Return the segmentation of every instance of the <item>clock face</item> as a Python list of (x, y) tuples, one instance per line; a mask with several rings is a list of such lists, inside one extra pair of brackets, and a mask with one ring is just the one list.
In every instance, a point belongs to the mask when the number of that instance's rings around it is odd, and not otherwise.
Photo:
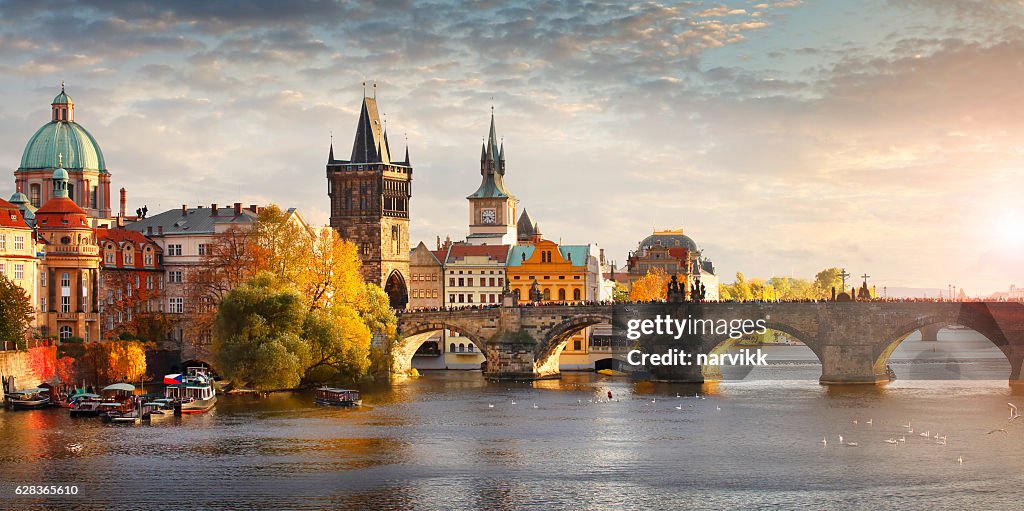
[(485, 209), (481, 211), (481, 219), (484, 224), (494, 224), (496, 220), (496, 211), (493, 209)]

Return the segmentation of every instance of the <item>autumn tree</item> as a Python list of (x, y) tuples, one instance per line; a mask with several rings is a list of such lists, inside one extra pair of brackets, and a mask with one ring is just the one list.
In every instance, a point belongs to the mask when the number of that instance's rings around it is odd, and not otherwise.
[(106, 317), (114, 316), (113, 329), (104, 333), (109, 337), (115, 337), (126, 332), (137, 338), (145, 341), (158, 342), (167, 338), (171, 329), (171, 322), (168, 314), (159, 308), (163, 298), (160, 281), (163, 277), (157, 273), (144, 274), (144, 272), (117, 270), (103, 271), (104, 287), (108, 292), (102, 314)]
[(843, 292), (843, 286), (841, 274), (843, 271), (842, 269), (833, 267), (822, 270), (815, 275), (814, 286), (814, 290), (816, 297), (822, 299), (831, 297), (833, 287), (837, 294)]
[(103, 343), (107, 351), (107, 381), (123, 381), (127, 382), (138, 381), (145, 375), (147, 367), (145, 353), (146, 346), (139, 340), (124, 340), (118, 339)]
[(643, 276), (634, 281), (631, 286), (629, 294), (629, 300), (639, 302), (647, 302), (665, 300), (667, 297), (667, 287), (670, 279), (666, 272), (660, 268), (655, 268), (650, 270)]
[(26, 333), (29, 327), (33, 310), (32, 305), (25, 290), (16, 284), (5, 275), (0, 274), (0, 341), (6, 342), (23, 343), (26, 337)]

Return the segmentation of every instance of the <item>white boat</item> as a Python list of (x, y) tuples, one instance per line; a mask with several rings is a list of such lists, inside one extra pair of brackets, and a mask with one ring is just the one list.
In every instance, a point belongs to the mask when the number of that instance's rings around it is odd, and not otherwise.
[(194, 414), (208, 412), (216, 404), (216, 392), (212, 385), (212, 378), (207, 375), (203, 367), (191, 367), (187, 369), (187, 374), (173, 374), (165, 375), (164, 382), (167, 386), (165, 392), (165, 397), (174, 400), (175, 407), (180, 408), (180, 414)]

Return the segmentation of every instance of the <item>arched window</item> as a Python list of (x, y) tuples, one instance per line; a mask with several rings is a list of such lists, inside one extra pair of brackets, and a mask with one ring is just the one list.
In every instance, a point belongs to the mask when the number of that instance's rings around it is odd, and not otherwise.
[(543, 300), (548, 301), (550, 301), (551, 297), (550, 289), (544, 289), (543, 292)]
[(59, 337), (61, 341), (65, 341), (71, 337), (73, 332), (71, 326), (64, 325), (59, 328)]
[(565, 289), (559, 289), (558, 294), (558, 300), (561, 301), (565, 301), (566, 299), (566, 294)]
[(453, 352), (452, 353), (456, 352), (456, 345), (455, 343), (451, 343), (450, 345), (449, 352)]
[(581, 299), (581, 294), (580, 289), (574, 289), (573, 294), (573, 300), (578, 301), (582, 300)]
[(465, 347), (464, 343), (460, 343), (458, 347), (458, 350), (460, 353), (465, 352)]
[(467, 351), (470, 352), (474, 352), (474, 344), (471, 343), (467, 345)]

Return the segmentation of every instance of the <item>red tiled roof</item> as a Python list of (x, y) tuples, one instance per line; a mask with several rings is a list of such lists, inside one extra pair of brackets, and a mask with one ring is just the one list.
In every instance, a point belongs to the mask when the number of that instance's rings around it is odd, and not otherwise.
[(25, 222), (18, 207), (11, 203), (0, 198), (0, 227), (17, 228), (29, 228)]
[(111, 228), (94, 228), (97, 237), (97, 241), (100, 245), (106, 241), (111, 241), (121, 246), (124, 242), (129, 242), (138, 247), (148, 244), (152, 244), (157, 252), (161, 251), (159, 246), (140, 232), (121, 228), (109, 229)]
[(669, 248), (669, 255), (681, 261), (685, 261), (688, 255), (688, 249), (683, 247), (676, 247), (672, 248)]
[[(88, 226), (86, 214), (81, 208), (70, 199), (65, 197), (52, 198), (44, 204), (40, 209), (35, 212), (38, 226), (43, 227), (69, 226), (74, 227)], [(69, 221), (65, 224), (63, 220)]]
[(439, 250), (435, 250), (429, 251), (436, 257), (439, 262), (443, 262), (445, 260), (447, 253), (447, 249), (441, 249)]
[(461, 244), (453, 244), (448, 255), (448, 259), (462, 259), (468, 256), (488, 256), (504, 264), (509, 250), (509, 245), (473, 245)]

